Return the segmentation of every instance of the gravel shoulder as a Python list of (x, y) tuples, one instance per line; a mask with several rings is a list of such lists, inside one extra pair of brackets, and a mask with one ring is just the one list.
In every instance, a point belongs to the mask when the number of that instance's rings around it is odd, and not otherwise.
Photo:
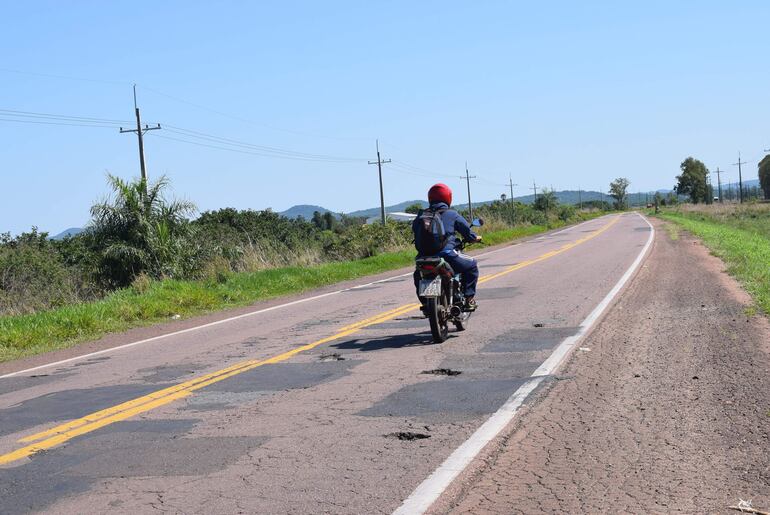
[(432, 509), (437, 512), (476, 513), (734, 513), (726, 508), (742, 499), (752, 500), (755, 507), (770, 509), (770, 324), (764, 316), (752, 315), (751, 299), (724, 271), (724, 265), (697, 241), (683, 232), (674, 240), (656, 220), (657, 238), (648, 260), (617, 303), (573, 355), (558, 378), (547, 385), (479, 462)]

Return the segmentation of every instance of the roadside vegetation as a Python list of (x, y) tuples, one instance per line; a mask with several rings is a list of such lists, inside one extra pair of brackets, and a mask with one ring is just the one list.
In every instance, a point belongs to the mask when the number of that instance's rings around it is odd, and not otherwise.
[[(394, 222), (366, 225), (362, 219), (317, 214), (309, 221), (287, 219), (271, 211), (238, 210), (227, 208), (203, 213), (191, 220), (195, 207), (192, 203), (168, 199), (168, 181), (164, 178), (153, 184), (108, 177), (112, 195), (92, 207), (92, 221), (85, 232), (56, 242), (34, 229), (18, 236), (0, 235), (0, 361), (31, 355), (99, 337), (107, 333), (251, 303), (410, 265), (414, 261), (410, 224)], [(601, 215), (609, 205), (593, 202), (582, 207), (559, 204), (553, 191), (544, 191), (533, 205), (500, 200), (474, 210), (474, 216), (484, 217), (484, 245), (498, 244)]]
[(726, 204), (698, 205), (686, 204), (674, 209), (663, 210), (659, 215), (663, 219), (673, 222), (700, 238), (712, 253), (724, 261), (728, 272), (739, 280), (754, 299), (758, 307), (766, 314), (770, 315), (770, 204), (751, 203), (749, 204)]

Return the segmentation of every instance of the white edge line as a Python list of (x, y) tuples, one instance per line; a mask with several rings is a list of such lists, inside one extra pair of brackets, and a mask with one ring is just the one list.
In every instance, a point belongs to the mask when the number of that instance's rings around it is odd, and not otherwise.
[(394, 513), (394, 515), (412, 515), (425, 513), (466, 467), (470, 464), (486, 445), (496, 437), (513, 419), (529, 394), (549, 375), (554, 373), (569, 353), (598, 320), (617, 295), (638, 269), (645, 257), (654, 239), (655, 230), (646, 218), (637, 213), (650, 228), (650, 234), (644, 247), (635, 260), (616, 284), (580, 325), (578, 333), (564, 339), (540, 367), (534, 371), (530, 378), (515, 391), (511, 397), (462, 444), (427, 478), (419, 485)]
[[(50, 367), (58, 366), (76, 361), (82, 360), (108, 353), (122, 350), (143, 344), (215, 326), (248, 317), (324, 298), (333, 295), (390, 281), (395, 279), (412, 275), (413, 271), (383, 279), (319, 295), (314, 296), (231, 317), (217, 321), (172, 332), (114, 347), (109, 348), (50, 363), (45, 364), (14, 372), (0, 375), (0, 380), (36, 371)], [(511, 246), (507, 245), (498, 249), (473, 256), (475, 258), (484, 257), (507, 249)], [(593, 221), (594, 219), (577, 224), (574, 227)]]

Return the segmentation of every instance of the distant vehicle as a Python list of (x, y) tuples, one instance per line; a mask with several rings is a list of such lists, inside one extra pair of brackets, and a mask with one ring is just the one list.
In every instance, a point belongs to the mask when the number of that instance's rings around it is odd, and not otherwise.
[(713, 197), (713, 201), (716, 202), (720, 201), (719, 200), (719, 198), (720, 197), (717, 196)]

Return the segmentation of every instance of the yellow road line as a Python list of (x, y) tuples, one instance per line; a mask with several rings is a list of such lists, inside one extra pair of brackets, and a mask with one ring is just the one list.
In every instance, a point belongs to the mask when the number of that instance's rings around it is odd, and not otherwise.
[[(6, 454), (0, 455), (0, 465), (7, 464), (32, 455), (39, 451), (49, 449), (76, 437), (90, 432), (115, 422), (121, 421), (189, 396), (195, 391), (228, 378), (267, 364), (273, 364), (288, 360), (295, 355), (357, 332), (366, 327), (390, 320), (418, 308), (419, 304), (413, 303), (400, 306), (344, 327), (334, 334), (264, 360), (250, 360), (238, 363), (231, 366), (108, 408), (93, 413), (38, 433), (19, 439), (20, 443), (36, 442)], [(535, 258), (518, 263), (500, 272), (485, 276), (479, 280), (481, 284), (560, 254), (601, 234), (618, 221), (619, 217), (616, 217), (599, 229), (575, 241)]]

